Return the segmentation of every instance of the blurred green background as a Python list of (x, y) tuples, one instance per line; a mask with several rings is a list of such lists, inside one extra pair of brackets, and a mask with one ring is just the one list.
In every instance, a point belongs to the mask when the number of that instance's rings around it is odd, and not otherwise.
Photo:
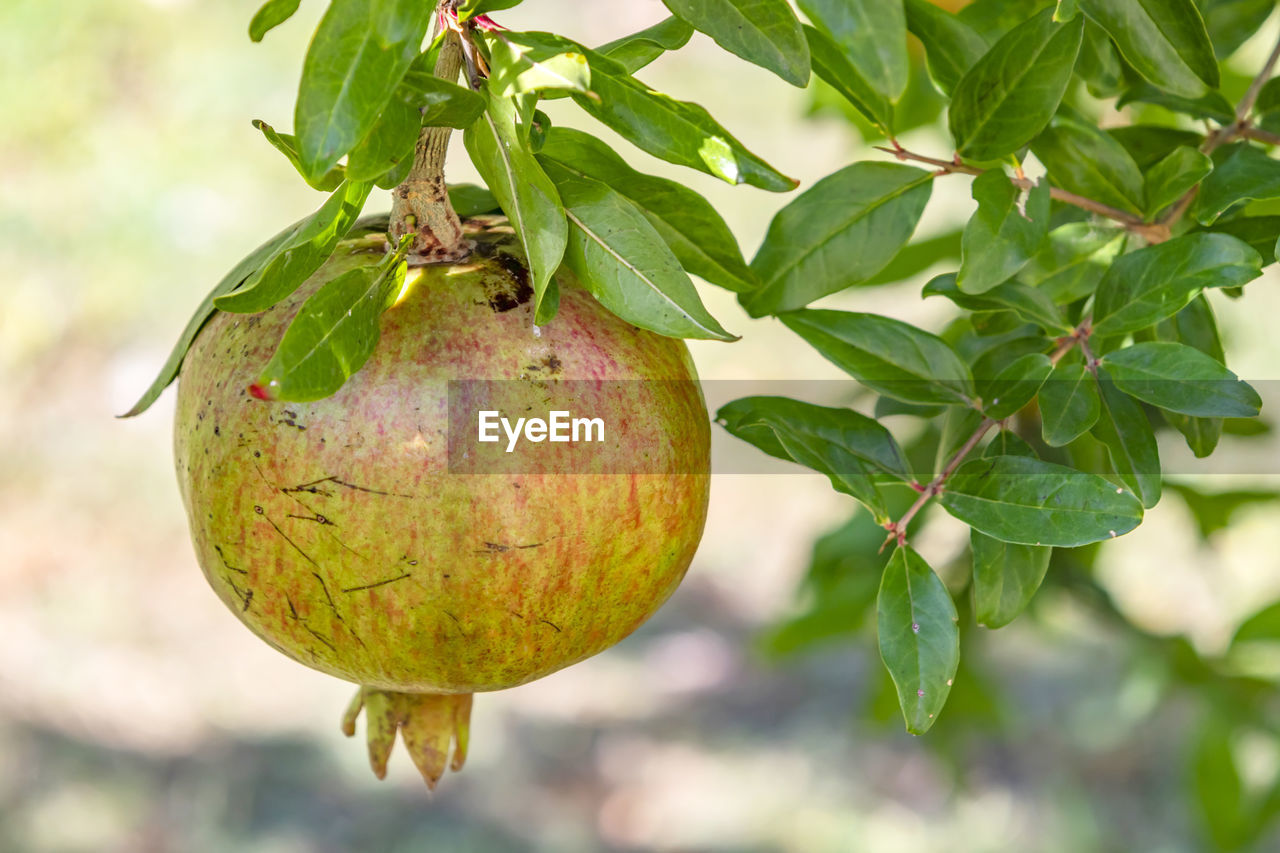
[[(1280, 595), (1280, 510), (1267, 502), (1238, 511), (1231, 527), (1201, 539), (1185, 505), (1171, 493), (1138, 531), (1110, 545), (1099, 559), (1097, 577), (1118, 618), (1105, 619), (1059, 590), (1049, 590), (1009, 629), (965, 634), (969, 659), (944, 716), (926, 739), (907, 737), (883, 681), (872, 635), (851, 620), (777, 628), (814, 603), (802, 587), (814, 538), (845, 521), (852, 507), (817, 476), (717, 476), (706, 538), (685, 584), (653, 621), (612, 651), (528, 687), (477, 698), (470, 763), (430, 797), (402, 753), (383, 784), (368, 771), (362, 743), (342, 738), (337, 721), (353, 688), (295, 664), (254, 639), (215, 599), (195, 565), (170, 465), (171, 391), (140, 419), (112, 421), (145, 387), (202, 294), (245, 252), (320, 202), (249, 123), (255, 117), (287, 130), (306, 41), (324, 5), (314, 1), (258, 46), (245, 36), (257, 0), (2, 0), (0, 21), (0, 851), (690, 851), (1187, 851), (1205, 849), (1198, 813), (1188, 797), (1188, 750), (1201, 711), (1193, 693), (1171, 691), (1170, 642), (1212, 657), (1244, 616)], [(640, 76), (660, 90), (704, 104), (748, 146), (806, 185), (854, 159), (877, 156), (843, 116), (699, 37)], [(773, 320), (750, 321), (727, 293), (702, 289), (709, 308), (743, 341), (692, 345), (707, 379), (836, 379), (836, 371)], [(665, 17), (659, 0), (531, 0), (498, 18), (512, 28), (549, 28), (590, 44), (607, 41)], [(1234, 370), (1250, 380), (1278, 378), (1280, 296), (1274, 271), (1242, 301), (1216, 300)], [(724, 185), (627, 150), (637, 167), (678, 178), (709, 196), (725, 214), (749, 256), (785, 197)], [(893, 314), (938, 329), (948, 309), (918, 299), (922, 276), (902, 285), (837, 295), (828, 304)], [(950, 232), (971, 208), (966, 179), (940, 180), (919, 236)], [(964, 557), (964, 528), (937, 517), (916, 544), (936, 567)], [(1249, 785), (1268, 786), (1280, 763), (1274, 740), (1262, 737), (1235, 744)], [(1276, 17), (1237, 54), (1240, 68), (1258, 68), (1280, 24)], [(944, 154), (948, 142), (934, 123), (906, 135), (910, 147)], [(837, 591), (876, 577), (837, 560), (818, 567), (838, 574)], [(477, 180), (458, 143), (448, 172), (453, 181)], [(556, 121), (592, 128), (557, 101), (548, 110)], [(1280, 486), (1262, 476), (1221, 485)]]

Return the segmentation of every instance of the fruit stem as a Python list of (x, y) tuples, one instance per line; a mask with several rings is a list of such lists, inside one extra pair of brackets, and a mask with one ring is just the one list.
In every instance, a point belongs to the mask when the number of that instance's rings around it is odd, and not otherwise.
[[(413, 166), (404, 181), (393, 190), (390, 231), (393, 244), (411, 232), (416, 236), (407, 260), (411, 266), (441, 263), (456, 263), (470, 255), (471, 244), (465, 239), (461, 223), (449, 200), (444, 175), (444, 166), (452, 128), (446, 127), (422, 127), (416, 146)], [(459, 33), (448, 2), (441, 4), (438, 16), (445, 28), (441, 50), (434, 69), (435, 76), (448, 82), (455, 82), (463, 63), (463, 53)]]

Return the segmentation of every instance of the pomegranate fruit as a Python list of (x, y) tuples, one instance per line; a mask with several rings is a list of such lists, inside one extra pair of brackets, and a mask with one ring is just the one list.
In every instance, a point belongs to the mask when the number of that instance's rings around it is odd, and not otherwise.
[[(411, 268), (402, 296), (381, 319), (381, 339), (372, 358), (332, 397), (307, 403), (260, 400), (249, 391), (305, 298), (343, 269), (380, 260), (385, 249), (367, 228), (352, 234), (322, 271), (284, 302), (258, 315), (215, 314), (195, 340), (180, 373), (175, 438), (177, 472), (199, 562), (219, 598), (260, 638), (297, 661), (362, 686), (343, 724), (350, 735), (361, 706), (366, 710), (371, 764), (381, 778), (398, 729), (428, 784), (434, 786), (449, 762), (457, 770), (465, 757), (471, 694), (517, 686), (598, 653), (630, 634), (673, 593), (694, 555), (705, 521), (709, 482), (709, 421), (685, 343), (635, 328), (611, 314), (561, 270), (559, 314), (547, 326), (535, 328), (528, 275), (512, 230), (496, 217), (464, 223), (475, 250), (465, 262)], [(605, 442), (528, 445), (541, 454), (523, 470), (507, 443), (477, 444), (475, 401), (498, 386), (505, 415), (564, 410), (602, 420)]]

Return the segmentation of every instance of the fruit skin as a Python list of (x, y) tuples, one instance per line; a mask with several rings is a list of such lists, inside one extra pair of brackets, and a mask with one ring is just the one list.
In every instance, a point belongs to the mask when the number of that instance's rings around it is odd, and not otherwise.
[[(493, 219), (466, 223), (477, 250), (467, 263), (421, 268), (420, 277), (383, 316), (380, 341), (372, 358), (333, 397), (309, 403), (261, 401), (247, 393), (301, 304), (317, 287), (351, 265), (376, 262), (382, 255), (347, 242), (322, 270), (285, 302), (259, 315), (215, 314), (192, 345), (180, 374), (175, 431), (176, 467), (197, 555), (209, 584), (241, 621), (272, 646), (306, 665), (373, 689), (412, 693), (468, 693), (506, 688), (535, 679), (610, 647), (645, 621), (673, 593), (693, 557), (704, 526), (709, 488), (709, 421), (685, 343), (632, 327), (608, 312), (561, 271), (559, 315), (543, 329), (534, 329), (531, 293), (511, 230)], [(540, 415), (558, 408), (630, 427), (622, 444), (540, 445), (556, 471), (569, 456), (607, 474), (521, 473), (503, 456), (504, 473), (462, 474), (448, 472), (449, 380), (501, 380), (506, 402), (525, 400)], [(483, 386), (455, 385), (455, 397)]]

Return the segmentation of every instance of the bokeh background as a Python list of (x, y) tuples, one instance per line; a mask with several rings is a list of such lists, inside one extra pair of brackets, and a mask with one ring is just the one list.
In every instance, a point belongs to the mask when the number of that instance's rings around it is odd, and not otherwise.
[[(717, 476), (706, 538), (685, 584), (653, 621), (612, 651), (527, 687), (477, 698), (470, 764), (430, 796), (402, 753), (382, 784), (369, 773), (362, 745), (337, 731), (351, 687), (293, 663), (250, 636), (210, 592), (194, 562), (170, 462), (171, 390), (142, 418), (114, 421), (146, 386), (202, 294), (248, 250), (320, 201), (249, 124), (255, 116), (287, 130), (302, 56), (323, 4), (314, 1), (258, 46), (245, 36), (257, 0), (1, 0), (0, 5), (0, 851), (261, 851), (267, 853), (350, 851), (1186, 851), (1204, 849), (1198, 815), (1187, 799), (1187, 745), (1197, 706), (1162, 689), (1169, 673), (1143, 645), (1062, 594), (1046, 593), (1009, 629), (969, 632), (967, 653), (982, 664), (926, 739), (906, 736), (880, 672), (872, 634), (830, 618), (797, 645), (795, 616), (813, 604), (802, 587), (814, 538), (845, 521), (853, 507), (816, 475)], [(1280, 511), (1266, 502), (1240, 510), (1230, 526), (1202, 540), (1178, 495), (1170, 494), (1138, 531), (1105, 548), (1097, 574), (1117, 613), (1155, 642), (1180, 637), (1205, 655), (1222, 650), (1241, 618), (1280, 595)], [(699, 37), (641, 75), (657, 88), (704, 104), (754, 150), (807, 185), (853, 159), (877, 156), (841, 114)], [(823, 379), (839, 374), (773, 320), (750, 321), (729, 295), (704, 287), (704, 300), (741, 343), (692, 345), (707, 379)], [(513, 28), (550, 28), (591, 44), (610, 40), (665, 17), (659, 0), (531, 0), (498, 18)], [(1216, 300), (1232, 365), (1246, 379), (1278, 379), (1280, 283), (1272, 272), (1241, 301)], [(785, 197), (728, 186), (627, 150), (633, 164), (703, 190), (726, 215), (749, 257)], [(948, 315), (945, 305), (920, 302), (921, 276), (901, 285), (836, 296), (829, 304), (893, 314), (938, 329)], [(953, 231), (971, 209), (966, 179), (940, 180), (919, 235)], [(963, 555), (964, 529), (939, 517), (917, 543), (935, 566)], [(1267, 785), (1279, 760), (1266, 738), (1241, 745), (1247, 784)], [(1233, 61), (1257, 69), (1280, 25), (1276, 15)], [(912, 148), (944, 153), (947, 139), (929, 126), (907, 136)], [(476, 180), (459, 143), (450, 161), (452, 181)], [(1280, 486), (1263, 475), (1231, 478), (1231, 488)], [(557, 122), (590, 127), (558, 101), (549, 110)], [(854, 587), (867, 582), (857, 565), (838, 565)]]

